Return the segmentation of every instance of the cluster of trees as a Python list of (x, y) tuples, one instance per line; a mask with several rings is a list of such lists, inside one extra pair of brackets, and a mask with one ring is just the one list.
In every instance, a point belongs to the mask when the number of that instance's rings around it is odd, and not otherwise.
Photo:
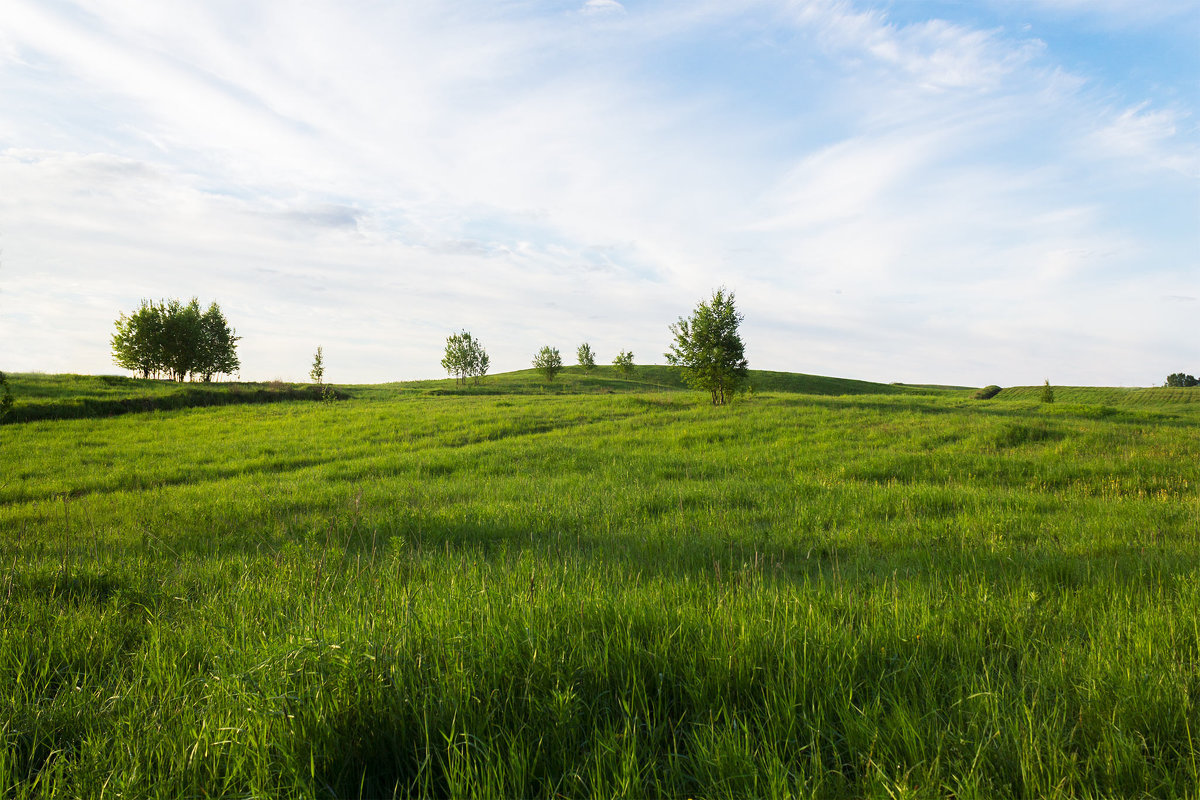
[(1184, 388), (1200, 386), (1200, 380), (1191, 375), (1180, 372), (1171, 374), (1167, 378), (1166, 387)]
[(445, 353), (440, 365), (452, 376), (456, 378), (456, 385), (465, 384), (470, 377), (476, 383), (487, 374), (490, 364), (490, 359), (480, 340), (473, 338), (469, 332), (464, 330), (447, 338)]
[[(733, 293), (722, 288), (715, 291), (710, 300), (699, 303), (689, 319), (680, 318), (669, 327), (673, 337), (671, 349), (666, 355), (669, 363), (682, 367), (684, 380), (692, 387), (709, 392), (713, 405), (723, 405), (742, 389), (748, 375), (748, 365), (739, 331), (742, 315), (736, 311)], [(487, 373), (489, 361), (482, 344), (465, 331), (448, 337), (442, 365), (461, 385), (473, 376), (477, 381)], [(558, 348), (545, 345), (535, 355), (531, 364), (550, 382), (563, 370), (563, 359)], [(594, 350), (586, 342), (578, 346), (576, 353), (579, 365), (587, 373), (596, 367)], [(612, 362), (627, 378), (634, 373), (634, 354), (630, 351), (621, 350)]]
[[(553, 381), (558, 372), (562, 371), (563, 363), (561, 355), (557, 348), (545, 345), (534, 357), (532, 364), (535, 368), (542, 372), (547, 381)], [(577, 357), (579, 366), (588, 374), (595, 368), (595, 354), (589, 343), (584, 342), (577, 349)], [(631, 351), (621, 351), (614, 359), (612, 363), (628, 378), (633, 374), (634, 368), (633, 355)]]
[(167, 377), (181, 382), (190, 376), (193, 380), (211, 381), (217, 375), (231, 375), (241, 369), (235, 345), (240, 340), (215, 302), (202, 312), (198, 299), (194, 298), (186, 305), (177, 299), (155, 303), (144, 299), (138, 310), (129, 315), (122, 314), (115, 324), (116, 330), (111, 340), (114, 361), (118, 366), (135, 371), (145, 378)]

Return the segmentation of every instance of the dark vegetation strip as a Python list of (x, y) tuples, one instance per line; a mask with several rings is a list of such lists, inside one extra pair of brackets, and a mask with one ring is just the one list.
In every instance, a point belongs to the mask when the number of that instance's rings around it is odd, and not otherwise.
[(234, 386), (217, 389), (187, 387), (166, 395), (106, 398), (82, 398), (38, 404), (18, 404), (1, 420), (0, 424), (12, 424), (36, 421), (110, 417), (129, 413), (172, 410), (201, 407), (256, 404), (296, 401), (349, 400), (350, 394), (330, 388), (317, 386), (249, 389)]

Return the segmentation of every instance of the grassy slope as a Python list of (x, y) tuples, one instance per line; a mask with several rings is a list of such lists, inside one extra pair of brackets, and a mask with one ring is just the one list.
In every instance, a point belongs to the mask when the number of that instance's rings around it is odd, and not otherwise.
[[(547, 382), (540, 372), (530, 369), (488, 376), (480, 383), (459, 387), (451, 379), (443, 379), (350, 387), (357, 396), (379, 398), (405, 391), (420, 391), (439, 394), (553, 394), (631, 392), (693, 391), (683, 383), (680, 368), (660, 365), (635, 366), (633, 374), (627, 377), (613, 366), (599, 366), (589, 373), (577, 366), (565, 367), (553, 382)], [(915, 393), (930, 390), (847, 379), (793, 373), (751, 370), (749, 383), (757, 393), (762, 391), (830, 395)]]
[(0, 422), (12, 423), (38, 420), (107, 417), (126, 413), (222, 405), (251, 404), (321, 399), (318, 391), (310, 385), (248, 382), (182, 383), (166, 380), (144, 380), (120, 376), (27, 373), (9, 376), (11, 390), (16, 401), (12, 412)]
[[(1167, 405), (1184, 405), (1200, 403), (1200, 388), (1173, 388), (1161, 387), (1141, 388), (1119, 387), (1082, 387), (1052, 386), (1056, 403), (1076, 403), (1112, 406), (1136, 406), (1159, 407)], [(999, 400), (1027, 400), (1038, 401), (1043, 391), (1042, 386), (1004, 388), (994, 399)]]
[[(19, 374), (11, 376), (12, 390), (18, 403), (6, 422), (112, 416), (122, 413), (218, 405), (275, 402), (317, 398), (309, 384), (223, 382), (219, 383), (179, 383), (162, 380), (141, 380), (123, 376)], [(629, 377), (610, 366), (602, 366), (587, 374), (577, 367), (568, 367), (550, 384), (534, 369), (489, 376), (481, 382), (459, 387), (453, 379), (446, 379), (337, 387), (338, 393), (361, 399), (392, 399), (407, 393), (451, 395), (620, 393), (689, 390), (682, 382), (678, 368), (648, 365), (637, 367)], [(757, 391), (777, 391), (829, 395), (856, 394), (893, 394), (926, 390), (860, 381), (790, 373), (752, 371), (751, 383)]]
[(1015, 401), (970, 402), (954, 396), (765, 396), (718, 410), (685, 393), (440, 397), (402, 392), (398, 400), (185, 410), (140, 417), (32, 423), (0, 429), (0, 640), (0, 795), (224, 795), (645, 796), (984, 797), (1183, 796), (1197, 785), (1195, 710), (1200, 664), (1200, 427), (1196, 406), (1122, 409)]

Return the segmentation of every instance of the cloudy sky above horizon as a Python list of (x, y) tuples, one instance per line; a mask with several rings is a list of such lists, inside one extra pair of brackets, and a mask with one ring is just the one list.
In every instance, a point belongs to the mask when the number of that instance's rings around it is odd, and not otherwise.
[(6, 0), (0, 7), (0, 370), (118, 374), (107, 345), (115, 318), (148, 297), (217, 300), (239, 333), (243, 379), (305, 379), (316, 346), (324, 346), (329, 381), (351, 383), (438, 377), (445, 336), (464, 327), (485, 343), (495, 372), (525, 368), (542, 344), (556, 345), (571, 363), (576, 345), (589, 340), (603, 362), (630, 348), (639, 363), (663, 363), (669, 324), (721, 285), (736, 292), (751, 367), (886, 381), (988, 384), (1154, 385), (1175, 371), (1200, 372), (1200, 9), (1192, 0), (781, 0), (646, 2), (607, 0), (315, 0), (307, 1)]

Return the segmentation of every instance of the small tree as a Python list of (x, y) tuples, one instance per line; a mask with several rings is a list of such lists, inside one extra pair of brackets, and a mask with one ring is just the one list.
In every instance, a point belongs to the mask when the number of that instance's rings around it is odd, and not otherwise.
[(111, 339), (114, 362), (121, 367), (138, 373), (144, 378), (156, 377), (164, 367), (163, 338), (162, 334), (165, 314), (164, 307), (142, 299), (139, 309), (131, 315), (121, 314), (115, 324), (116, 330)]
[(595, 367), (595, 360), (594, 353), (589, 344), (585, 342), (578, 347), (577, 352), (578, 363), (586, 372), (590, 373)]
[(669, 327), (675, 339), (666, 357), (670, 364), (682, 367), (684, 380), (692, 387), (709, 392), (714, 405), (725, 404), (748, 378), (748, 363), (744, 355), (744, 345), (737, 330), (743, 317), (736, 311), (733, 293), (721, 288), (714, 292), (710, 301), (698, 303), (690, 319), (680, 318)]
[(535, 368), (541, 371), (548, 382), (552, 382), (557, 374), (562, 368), (562, 361), (561, 356), (558, 350), (549, 346), (544, 346), (535, 356), (532, 363)]
[(321, 345), (316, 350), (312, 366), (309, 375), (312, 381), (318, 385), (323, 383), (324, 368), (323, 355), (323, 349)]
[(1184, 388), (1194, 387), (1200, 385), (1200, 381), (1192, 375), (1180, 372), (1168, 375), (1165, 387)]
[(465, 384), (468, 378), (474, 377), (476, 383), (487, 374), (490, 364), (490, 360), (480, 341), (472, 337), (470, 333), (464, 330), (447, 338), (444, 357), (441, 363), (444, 369), (456, 379), (456, 384)]
[(618, 368), (627, 379), (632, 376), (634, 371), (634, 357), (632, 351), (621, 351), (613, 360), (613, 365)]
[(474, 383), (478, 384), (483, 377), (485, 377), (490, 367), (490, 359), (486, 351), (478, 339), (471, 339), (467, 347), (468, 367), (468, 372), (474, 379)]
[(1047, 378), (1046, 379), (1040, 395), (1040, 401), (1044, 403), (1054, 403), (1054, 392)]
[(236, 342), (240, 340), (221, 311), (217, 303), (213, 302), (200, 318), (200, 341), (199, 352), (194, 372), (198, 372), (205, 382), (211, 381), (214, 375), (225, 374), (230, 375), (240, 370), (240, 361), (236, 352)]

